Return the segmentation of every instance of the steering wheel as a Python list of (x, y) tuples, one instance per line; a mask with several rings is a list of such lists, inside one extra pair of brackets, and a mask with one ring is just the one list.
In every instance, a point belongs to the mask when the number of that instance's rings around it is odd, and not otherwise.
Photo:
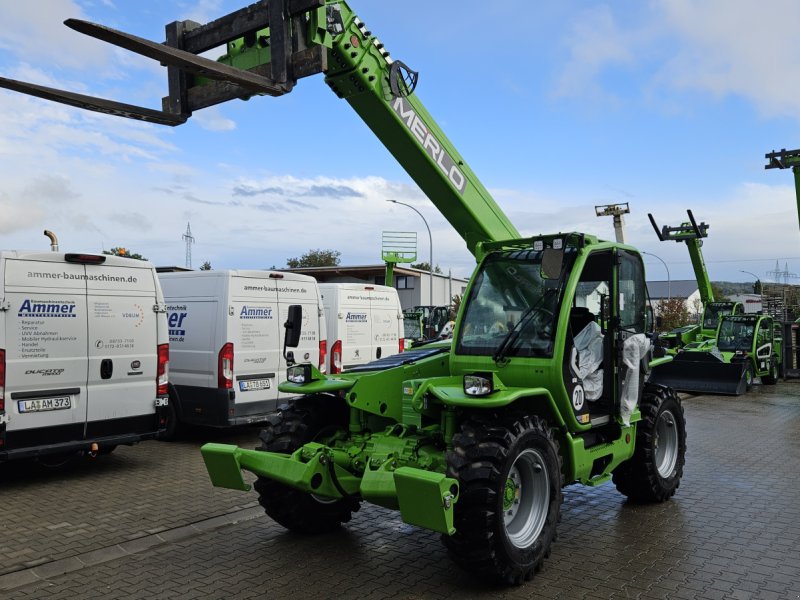
[(507, 326), (503, 323), (498, 320), (489, 328), (488, 333), (492, 335), (506, 334), (508, 330)]

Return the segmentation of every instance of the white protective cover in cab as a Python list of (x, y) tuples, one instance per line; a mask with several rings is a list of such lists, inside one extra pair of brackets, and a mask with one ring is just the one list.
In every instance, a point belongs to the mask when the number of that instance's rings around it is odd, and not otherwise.
[(320, 288), (326, 313), (328, 348), (328, 353), (333, 361), (332, 348), (337, 341), (341, 341), (343, 370), (400, 352), (400, 340), (403, 336), (402, 312), (397, 292), (393, 287), (350, 283), (322, 283)]
[(8, 429), (23, 429), (71, 424), (153, 414), (156, 394), (157, 344), (167, 342), (165, 327), (159, 333), (158, 316), (153, 308), (162, 301), (152, 265), (148, 262), (108, 256), (102, 265), (66, 263), (62, 253), (27, 253), (3, 252), (2, 257), (4, 311), (1, 331), (6, 354), (6, 408), (9, 415)]

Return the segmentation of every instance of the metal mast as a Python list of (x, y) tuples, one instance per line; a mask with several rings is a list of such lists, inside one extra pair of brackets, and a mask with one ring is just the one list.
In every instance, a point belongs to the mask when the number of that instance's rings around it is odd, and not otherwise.
[(187, 222), (187, 228), (186, 232), (182, 235), (182, 239), (185, 241), (186, 245), (185, 266), (190, 269), (192, 268), (192, 259), (191, 246), (195, 243), (195, 239), (192, 235), (189, 222)]

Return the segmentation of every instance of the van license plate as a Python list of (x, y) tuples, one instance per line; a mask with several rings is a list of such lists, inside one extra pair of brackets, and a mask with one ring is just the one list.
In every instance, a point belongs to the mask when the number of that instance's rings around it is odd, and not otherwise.
[(269, 379), (253, 379), (249, 380), (239, 381), (239, 387), (242, 392), (268, 389), (272, 386)]
[(37, 412), (57, 410), (68, 409), (72, 407), (71, 402), (71, 398), (67, 396), (68, 397), (47, 398), (43, 399), (23, 400), (18, 401), (19, 413), (32, 412)]

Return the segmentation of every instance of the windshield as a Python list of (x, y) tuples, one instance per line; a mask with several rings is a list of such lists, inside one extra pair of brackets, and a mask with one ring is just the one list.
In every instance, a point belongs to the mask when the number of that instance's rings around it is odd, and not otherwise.
[(552, 354), (560, 279), (547, 279), (542, 272), (542, 252), (525, 251), (493, 255), (487, 258), (474, 281), (461, 324), (456, 350), (460, 354), (493, 355), (515, 327), (518, 335), (505, 344), (504, 355), (548, 357)]
[(739, 350), (746, 351), (751, 349), (754, 332), (755, 321), (743, 321), (724, 319), (720, 326), (717, 346), (719, 350), (730, 351), (735, 351)]
[(729, 303), (709, 303), (706, 307), (704, 314), (703, 329), (716, 329), (719, 323), (719, 319), (720, 317), (731, 313), (732, 305)]

